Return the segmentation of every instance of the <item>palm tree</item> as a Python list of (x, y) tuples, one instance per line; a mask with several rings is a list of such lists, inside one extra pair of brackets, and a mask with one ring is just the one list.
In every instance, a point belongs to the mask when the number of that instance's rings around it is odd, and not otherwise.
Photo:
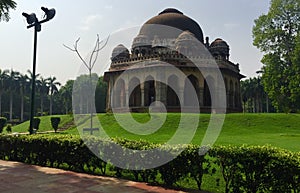
[[(29, 70), (27, 70), (28, 75), (29, 74), (28, 78), (29, 76), (30, 84), (30, 89), (32, 92), (32, 85), (31, 87), (33, 78), (33, 73)], [(39, 86), (38, 85), (37, 83), (38, 83), (37, 79), (40, 75), (41, 74), (36, 74), (35, 77), (35, 87)]]
[(50, 115), (52, 115), (53, 95), (54, 93), (58, 92), (58, 90), (57, 86), (59, 86), (62, 84), (56, 81), (56, 77), (51, 77), (47, 79), (49, 80), (49, 81), (50, 97)]
[(21, 73), (18, 79), (20, 91), (20, 95), (21, 101), (20, 106), (21, 104), (21, 110), (20, 121), (23, 122), (24, 120), (24, 102), (25, 94), (29, 87), (30, 87), (29, 82), (30, 84), (29, 77), (27, 75), (23, 75)]
[(12, 0), (0, 0), (0, 22), (1, 20), (6, 21), (8, 21), (10, 19), (9, 12), (10, 9), (15, 9), (16, 7), (16, 3)]
[(2, 113), (2, 96), (6, 88), (5, 85), (6, 87), (5, 83), (7, 78), (8, 78), (8, 73), (7, 75), (8, 71), (6, 70), (0, 70), (0, 117)]
[(9, 104), (10, 110), (9, 112), (10, 116), (9, 114), (9, 119), (12, 120), (13, 116), (13, 98), (14, 90), (15, 92), (18, 86), (19, 86), (17, 81), (19, 77), (20, 73), (11, 69), (8, 75), (7, 82), (9, 94), (9, 102), (10, 100)]
[(59, 95), (65, 108), (65, 112), (67, 115), (72, 105), (72, 92), (73, 88), (74, 80), (68, 80), (66, 84), (60, 88), (59, 93)]
[(49, 92), (49, 79), (45, 79), (42, 77), (41, 76), (40, 80), (37, 81), (37, 84), (38, 90), (40, 94), (40, 106), (41, 116), (43, 116), (44, 108), (44, 100), (45, 96), (47, 96)]

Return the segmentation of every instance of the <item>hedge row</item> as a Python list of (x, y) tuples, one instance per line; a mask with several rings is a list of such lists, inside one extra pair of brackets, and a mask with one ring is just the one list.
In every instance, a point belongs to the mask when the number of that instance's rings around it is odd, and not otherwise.
[[(287, 151), (267, 146), (244, 146), (240, 147), (222, 146), (213, 147), (206, 155), (199, 155), (199, 146), (192, 145), (188, 145), (172, 147), (164, 147), (157, 157), (170, 156), (179, 149), (183, 148), (184, 150), (180, 155), (170, 162), (157, 168), (144, 170), (127, 170), (116, 167), (109, 163), (104, 162), (90, 151), (79, 136), (69, 135), (34, 135), (30, 136), (0, 136), (0, 159), (25, 162), (26, 163), (68, 169), (83, 172), (106, 175), (108, 169), (111, 175), (118, 177), (133, 176), (135, 180), (156, 183), (161, 182), (168, 186), (173, 185), (180, 180), (186, 178), (192, 178), (197, 184), (200, 190), (204, 173), (213, 175), (217, 169), (220, 169), (225, 182), (225, 192), (300, 192), (300, 154)], [(127, 151), (114, 151), (113, 144), (110, 140), (101, 140), (91, 137), (86, 142), (92, 147), (100, 153), (109, 153), (115, 156), (115, 159), (122, 161), (122, 155), (130, 153)], [(143, 141), (131, 141), (123, 139), (114, 139), (114, 141), (123, 146), (131, 149), (142, 150), (162, 147), (159, 145), (150, 143)]]

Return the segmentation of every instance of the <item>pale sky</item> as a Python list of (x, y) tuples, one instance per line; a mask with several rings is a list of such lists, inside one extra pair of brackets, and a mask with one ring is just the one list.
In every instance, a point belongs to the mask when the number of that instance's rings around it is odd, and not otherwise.
[(260, 61), (262, 56), (258, 49), (252, 45), (252, 28), (254, 24), (254, 20), (264, 13), (267, 13), (269, 6), (269, 1), (265, 0), (166, 0), (130, 0), (126, 1), (122, 0), (89, 0), (85, 1), (63, 0), (32, 0), (20, 1), (16, 0), (18, 9), (11, 11), (11, 20), (8, 22), (0, 22), (0, 69), (13, 69), (20, 72), (25, 73), (28, 69), (32, 70), (33, 45), (33, 29), (26, 29), (27, 23), (21, 12), (31, 13), (34, 12), (40, 20), (44, 12), (39, 8), (43, 6), (56, 9), (56, 16), (49, 22), (42, 24), (42, 31), (38, 33), (37, 72), (44, 77), (54, 76), (63, 84), (69, 79), (75, 79), (79, 73), (82, 63), (74, 53), (66, 49), (63, 44), (72, 46), (77, 38), (80, 37), (79, 49), (84, 58), (90, 52), (96, 39), (96, 35), (99, 34), (100, 38), (105, 38), (110, 35), (109, 43), (106, 48), (102, 51), (94, 70), (100, 76), (109, 66), (109, 59), (111, 50), (118, 44), (121, 43), (130, 48), (132, 40), (137, 34), (141, 25), (154, 16), (166, 8), (175, 8), (179, 10), (196, 21), (201, 27), (205, 37), (209, 36), (211, 41), (219, 37), (227, 41), (230, 47), (230, 61), (240, 64), (241, 73), (249, 77), (256, 76), (256, 71), (260, 69), (262, 65)]

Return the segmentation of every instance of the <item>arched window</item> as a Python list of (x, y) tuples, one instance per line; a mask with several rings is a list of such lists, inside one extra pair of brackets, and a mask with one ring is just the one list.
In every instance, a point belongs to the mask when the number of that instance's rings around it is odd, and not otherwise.
[(150, 106), (151, 103), (155, 101), (155, 97), (156, 93), (155, 90), (155, 82), (153, 77), (152, 76), (148, 76), (145, 81), (144, 84), (144, 98), (145, 106)]
[(211, 107), (212, 105), (212, 96), (213, 98), (216, 93), (215, 92), (214, 79), (210, 76), (209, 76), (205, 78), (204, 83), (203, 98), (203, 102), (204, 106), (206, 106)]
[[(167, 93), (167, 106), (178, 106), (180, 105), (178, 96), (177, 95), (179, 93), (178, 78), (177, 76), (173, 75), (172, 75), (168, 78)], [(177, 91), (177, 94), (176, 93)]]
[[(198, 95), (199, 91), (199, 85), (198, 80), (194, 75), (190, 75), (185, 79), (184, 92), (184, 105), (187, 106), (194, 106), (199, 105)], [(196, 93), (196, 95), (194, 94), (192, 93)]]
[(114, 95), (113, 98), (114, 102), (113, 100), (114, 107), (124, 107), (126, 103), (125, 104), (126, 99), (125, 88), (125, 83), (123, 79), (118, 79), (118, 80), (115, 87), (113, 95)]
[(129, 107), (137, 107), (141, 106), (141, 93), (140, 82), (138, 78), (135, 77), (131, 79), (129, 83), (129, 91), (128, 89), (129, 95)]

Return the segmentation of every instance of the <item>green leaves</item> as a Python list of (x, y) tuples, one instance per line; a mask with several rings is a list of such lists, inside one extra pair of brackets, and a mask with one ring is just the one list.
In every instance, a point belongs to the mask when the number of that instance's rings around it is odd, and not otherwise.
[[(217, 170), (221, 170), (225, 183), (225, 192), (300, 192), (300, 153), (296, 153), (268, 146), (217, 146), (210, 149), (206, 155), (199, 154), (200, 147), (196, 145), (184, 145), (170, 146), (162, 148), (159, 156), (164, 156), (180, 149), (184, 149), (180, 155), (170, 162), (157, 168), (142, 170), (128, 170), (115, 167), (109, 163), (106, 163), (90, 151), (79, 136), (69, 135), (51, 135), (26, 135), (16, 136), (0, 135), (0, 159), (5, 159), (46, 166), (56, 167), (78, 171), (104, 175), (109, 170), (109, 174), (118, 177), (123, 177), (134, 176), (135, 180), (147, 182), (162, 183), (169, 186), (175, 185), (183, 179), (195, 180), (200, 190), (201, 188), (203, 176), (208, 174), (216, 177), (216, 181), (219, 181), (215, 174)], [(113, 139), (113, 141), (106, 139), (98, 139), (92, 136), (85, 139), (89, 147), (93, 147), (93, 152), (99, 155), (104, 152), (108, 151), (118, 157), (122, 162), (122, 155), (129, 152), (123, 151), (114, 152), (113, 143), (117, 143), (127, 148), (134, 149), (149, 149), (158, 148), (162, 145), (154, 144), (144, 141), (134, 141), (123, 139)]]
[(300, 0), (272, 0), (269, 12), (255, 20), (255, 24), (253, 28), (253, 44), (265, 54), (262, 60), (263, 65), (263, 75), (262, 77), (265, 89), (277, 110), (287, 112), (294, 112), (300, 109), (300, 105), (299, 100), (300, 96), (298, 80), (299, 81), (300, 68), (298, 68), (299, 62), (296, 58), (300, 55), (299, 51), (300, 41), (296, 41), (299, 35), (300, 27)]

